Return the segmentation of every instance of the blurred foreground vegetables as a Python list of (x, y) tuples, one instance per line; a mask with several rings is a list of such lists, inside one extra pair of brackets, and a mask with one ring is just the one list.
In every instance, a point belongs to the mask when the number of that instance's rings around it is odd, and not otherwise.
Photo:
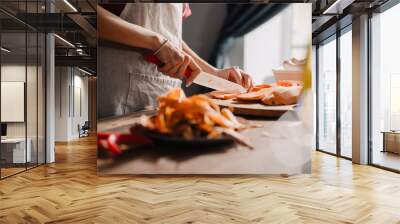
[(207, 95), (195, 95), (190, 97), (186, 97), (181, 88), (175, 88), (165, 95), (158, 98), (159, 104), (159, 109), (156, 115), (150, 117), (143, 115), (140, 122), (147, 129), (158, 133), (173, 136), (182, 137), (189, 140), (195, 138), (217, 138), (219, 137), (228, 130), (231, 132), (241, 130), (247, 127), (247, 126), (239, 121), (227, 107), (222, 109), (216, 104)]

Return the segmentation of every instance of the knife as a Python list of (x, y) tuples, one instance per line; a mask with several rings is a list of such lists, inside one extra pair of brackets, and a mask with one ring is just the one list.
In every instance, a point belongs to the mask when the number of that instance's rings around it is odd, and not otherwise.
[[(202, 71), (196, 77), (193, 81), (195, 83), (199, 85), (207, 87), (213, 89), (223, 91), (238, 91), (242, 93), (247, 92), (245, 88), (238, 84), (219, 77)], [(146, 61), (157, 65), (158, 66), (163, 66), (163, 63), (154, 55), (145, 55), (144, 57)], [(186, 78), (189, 78), (192, 74), (192, 70), (188, 67), (184, 74)]]

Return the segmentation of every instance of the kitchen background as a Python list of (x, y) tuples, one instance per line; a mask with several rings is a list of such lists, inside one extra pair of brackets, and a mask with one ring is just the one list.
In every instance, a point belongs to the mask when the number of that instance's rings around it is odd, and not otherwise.
[[(234, 66), (238, 66), (251, 74), (256, 84), (274, 81), (272, 70), (280, 67), (283, 61), (294, 57), (298, 59), (305, 59), (307, 52), (307, 48), (310, 43), (311, 23), (310, 25), (311, 15), (303, 13), (310, 10), (311, 4), (289, 4), (285, 7), (273, 8), (270, 11), (269, 18), (255, 29), (247, 33), (232, 40), (229, 47), (223, 56), (222, 63), (224, 67)], [(213, 4), (191, 3), (190, 6), (193, 14), (183, 22), (183, 39), (187, 42), (189, 46), (203, 58), (213, 63), (212, 56), (218, 44), (218, 39), (224, 26), (224, 22), (227, 16), (226, 4)], [(202, 90), (200, 86), (196, 86), (185, 89), (187, 93), (191, 94)]]
[[(261, 119), (265, 123), (260, 130), (249, 130), (247, 137), (257, 145), (254, 149), (250, 150), (238, 144), (214, 148), (208, 145), (198, 150), (195, 146), (179, 150), (174, 144), (157, 145), (153, 147), (136, 147), (114, 158), (105, 152), (108, 146), (103, 147), (104, 138), (99, 141), (98, 172), (102, 174), (284, 174), (311, 173), (311, 152), (313, 148), (314, 121), (313, 114), (314, 105), (312, 91), (305, 91), (302, 101), (295, 111), (288, 112), (279, 118), (268, 121)], [(284, 70), (283, 65), (284, 61), (294, 58), (307, 60), (307, 56), (311, 54), (311, 4), (220, 4), (198, 4), (194, 3), (190, 5), (193, 14), (183, 22), (183, 40), (204, 59), (220, 68), (238, 65), (253, 77), (255, 84), (270, 83), (275, 82), (274, 68)], [(98, 136), (104, 136), (115, 133), (126, 133), (127, 128), (138, 122), (141, 111), (120, 116), (100, 115), (98, 125)], [(98, 90), (110, 96), (114, 92), (102, 90), (102, 86), (108, 89), (110, 85), (105, 76), (112, 76), (113, 72), (106, 73), (107, 70), (99, 70), (98, 83)], [(188, 88), (183, 87), (188, 95), (210, 91), (202, 87), (193, 85)], [(108, 56), (99, 51), (98, 56), (100, 62), (107, 66), (116, 66), (107, 60)], [(104, 100), (99, 93), (98, 98), (98, 108), (111, 109)], [(249, 16), (252, 9), (260, 14), (251, 14), (258, 20), (250, 20)], [(235, 7), (244, 15), (234, 15)], [(106, 43), (99, 41), (99, 47)], [(104, 8), (116, 8), (108, 5)], [(103, 45), (108, 48), (113, 46)]]

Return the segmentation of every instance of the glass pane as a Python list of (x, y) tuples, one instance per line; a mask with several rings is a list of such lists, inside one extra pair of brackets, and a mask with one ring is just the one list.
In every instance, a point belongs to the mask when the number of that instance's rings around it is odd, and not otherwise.
[(27, 67), (27, 83), (26, 81), (27, 91), (26, 99), (27, 107), (26, 106), (27, 114), (27, 134), (28, 150), (32, 153), (28, 154), (30, 157), (27, 164), (28, 168), (36, 166), (37, 164), (38, 152), (37, 154), (38, 146), (37, 139), (38, 125), (38, 121), (37, 117), (38, 113), (38, 106), (37, 108), (38, 100), (38, 90), (37, 86), (38, 82), (38, 69), (37, 65), (38, 61), (38, 52), (37, 45), (38, 37), (36, 32), (27, 33), (27, 49), (28, 56)]
[(341, 131), (341, 155), (351, 158), (352, 156), (352, 32), (350, 31), (340, 36), (340, 66), (341, 70), (340, 85), (340, 109)]
[(25, 170), (26, 161), (30, 159), (30, 151), (25, 149), (27, 145), (26, 136), (25, 101), (26, 81), (26, 32), (21, 32), (19, 33), (1, 33), (1, 47), (2, 45), (1, 56), (1, 121), (3, 125), (2, 139), (1, 141), (2, 173), (2, 177), (8, 176), (16, 173)]
[(400, 89), (400, 68), (398, 60), (398, 53), (400, 50), (400, 31), (392, 27), (398, 27), (398, 21), (400, 21), (400, 4), (380, 14), (375, 15), (372, 19), (372, 74), (371, 86), (372, 90), (372, 109), (371, 113), (372, 129), (372, 163), (393, 169), (400, 170), (400, 105), (399, 101)]
[(320, 45), (318, 49), (318, 111), (318, 149), (325, 151), (332, 153), (336, 153), (336, 41), (334, 40), (322, 45)]
[(37, 142), (38, 148), (38, 164), (42, 164), (45, 163), (45, 68), (44, 70), (45, 62), (45, 56), (46, 58), (45, 49), (45, 35), (40, 33), (38, 36), (39, 40), (38, 41), (38, 75), (37, 79), (38, 83), (38, 144)]

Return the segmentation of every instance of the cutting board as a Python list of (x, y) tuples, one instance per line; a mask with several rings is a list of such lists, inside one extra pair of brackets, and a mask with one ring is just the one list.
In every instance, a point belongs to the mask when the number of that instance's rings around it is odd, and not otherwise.
[(283, 113), (294, 110), (294, 109), (296, 105), (269, 106), (265, 105), (264, 105), (258, 102), (246, 102), (231, 100), (227, 100), (213, 99), (213, 101), (217, 104), (222, 107), (228, 107), (233, 109), (233, 113), (239, 115), (245, 115), (258, 116), (275, 118), (280, 117)]

